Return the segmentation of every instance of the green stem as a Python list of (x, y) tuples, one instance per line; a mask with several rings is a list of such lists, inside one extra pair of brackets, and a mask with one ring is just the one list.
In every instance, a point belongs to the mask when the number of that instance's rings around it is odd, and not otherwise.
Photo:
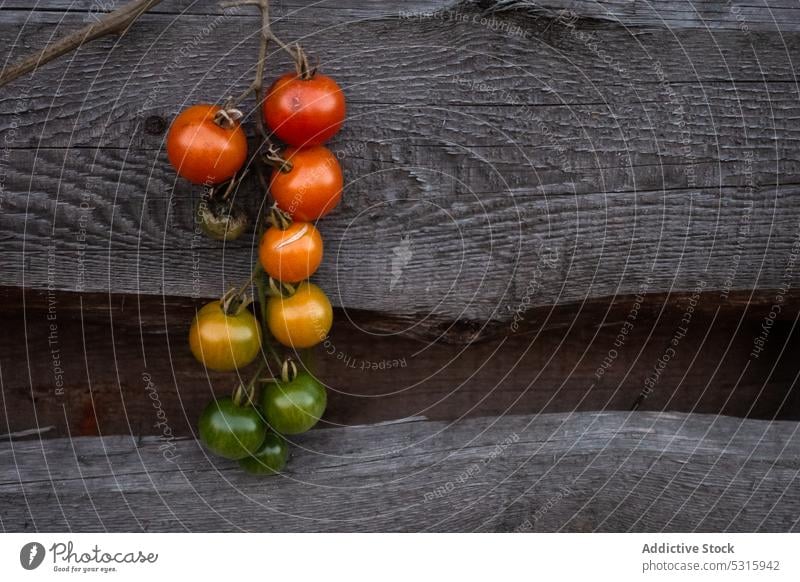
[[(292, 56), (304, 79), (310, 76), (307, 57), (298, 44), (295, 51), (276, 36), (271, 29), (269, 0), (230, 0), (221, 4), (223, 9), (241, 6), (255, 6), (261, 11), (261, 20), (259, 51), (254, 80), (243, 93), (229, 102), (229, 107), (235, 107), (250, 95), (255, 94), (257, 105), (261, 105), (263, 97), (263, 82), (268, 43), (272, 40), (283, 50)], [(280, 370), (283, 361), (273, 344), (273, 339), (267, 324), (267, 303), (265, 283), (260, 263), (257, 263), (250, 277), (236, 294), (237, 301), (250, 285), (255, 282), (259, 306), (262, 332), (262, 343)], [(264, 126), (261, 114), (257, 111), (256, 122), (260, 137), (259, 150), (266, 145), (267, 153), (278, 151), (269, 141), (269, 134)], [(263, 159), (257, 156), (255, 161), (258, 177), (264, 189), (268, 189), (268, 180), (264, 172)], [(259, 240), (263, 232), (263, 222), (258, 231)], [(287, 163), (279, 157), (281, 164)]]
[(235, 390), (232, 397), (234, 402), (237, 406), (254, 405), (255, 395), (255, 385), (263, 373), (267, 366), (266, 361), (261, 359), (255, 372), (246, 386), (239, 384)]
[(263, 373), (267, 367), (267, 362), (263, 359), (261, 359), (255, 373), (252, 377), (248, 384), (248, 393), (255, 385), (259, 378)]
[(257, 263), (247, 280), (237, 289), (232, 289), (222, 297), (222, 302), (223, 308), (226, 314), (233, 315), (239, 311), (246, 302), (246, 291), (257, 277), (261, 270), (261, 264)]
[(238, 297), (244, 294), (254, 281), (256, 281), (258, 276), (263, 270), (260, 264), (261, 263), (257, 263), (253, 269), (249, 277), (239, 289), (237, 292)]
[(283, 362), (274, 346), (272, 342), (272, 337), (267, 324), (267, 304), (266, 291), (264, 277), (260, 276), (256, 278), (256, 284), (260, 315), (260, 320), (262, 328), (262, 338), (263, 344), (279, 368), (282, 366)]

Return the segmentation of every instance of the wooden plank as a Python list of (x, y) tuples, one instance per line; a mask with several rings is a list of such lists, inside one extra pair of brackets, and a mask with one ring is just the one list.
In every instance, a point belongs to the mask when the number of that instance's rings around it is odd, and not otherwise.
[[(657, 31), (635, 35), (613, 26), (585, 31), (557, 21), (519, 17), (530, 32), (529, 38), (495, 34), (476, 23), (430, 19), (379, 20), (346, 24), (326, 20), (330, 11), (322, 11), (315, 22), (287, 21), (283, 34), (288, 38), (302, 38), (346, 90), (352, 109), (344, 135), (374, 141), (390, 130), (396, 142), (399, 130), (436, 138), (425, 125), (373, 123), (372, 134), (347, 127), (366, 115), (361, 106), (383, 104), (406, 107), (406, 123), (419, 107), (484, 104), (517, 106), (515, 123), (509, 123), (509, 115), (488, 119), (483, 128), (464, 127), (460, 143), (478, 146), (484, 133), (505, 144), (515, 137), (516, 122), (537, 115), (529, 124), (549, 126), (549, 135), (537, 138), (552, 144), (576, 135), (585, 141), (595, 128), (609, 127), (617, 151), (638, 150), (640, 141), (649, 151), (685, 158), (670, 136), (685, 133), (695, 158), (713, 152), (718, 138), (723, 151), (727, 138), (746, 135), (756, 148), (763, 137), (763, 114), (771, 111), (764, 92), (769, 91), (777, 111), (767, 119), (777, 132), (791, 131), (780, 108), (792, 107), (797, 88), (791, 56), (797, 49), (797, 35), (760, 35), (755, 43), (747, 34)], [(185, 103), (201, 99), (220, 100), (248, 83), (256, 44), (255, 32), (221, 49), (219, 38), (242, 38), (242, 19), (214, 19), (206, 32), (207, 17), (187, 15), (177, 19), (155, 14), (144, 17), (124, 40), (102, 39), (2, 91), (3, 131), (15, 121), (20, 127), (11, 146), (36, 146), (44, 133), (47, 146), (161, 146), (162, 135), (146, 135), (144, 121), (149, 114), (170, 119)], [(84, 23), (79, 15), (5, 11), (0, 36), (15, 55), (48, 41), (57, 26), (65, 32)], [(592, 105), (591, 110), (551, 114), (550, 110), (520, 111), (519, 106), (571, 106)], [(288, 65), (278, 53), (271, 57), (270, 75)], [(667, 131), (664, 147), (656, 148), (655, 128)], [(451, 125), (471, 123), (466, 116), (451, 117)], [(15, 120), (14, 108), (25, 104), (25, 115)], [(374, 38), (379, 37), (385, 50), (375, 52)], [(127, 75), (117, 79), (112, 71), (125, 70)], [(689, 125), (684, 133), (679, 126), (680, 120)], [(683, 105), (683, 114), (675, 115), (677, 105)], [(582, 118), (593, 112), (597, 120)], [(368, 75), (361, 66), (368, 61)]]
[(314, 431), (298, 438), (289, 469), (283, 476), (260, 480), (243, 474), (231, 463), (209, 459), (194, 440), (165, 441), (119, 437), (15, 441), (0, 446), (0, 515), (5, 531), (674, 531), (750, 532), (755, 531), (798, 531), (800, 447), (796, 423), (755, 421), (703, 415), (644, 413), (584, 413), (475, 419), (452, 423), (422, 421)]
[[(755, 5), (749, 0), (656, 0), (645, 3), (630, 2), (626, 0), (466, 0), (459, 2), (451, 0), (404, 0), (401, 4), (372, 0), (274, 0), (271, 4), (274, 15), (279, 19), (312, 18), (321, 10), (341, 19), (360, 19), (425, 17), (443, 19), (469, 18), (469, 10), (474, 6), (480, 9), (486, 18), (515, 11), (541, 17), (552, 17), (566, 11), (572, 11), (581, 18), (609, 22), (628, 27), (668, 28), (673, 29), (694, 28), (711, 30), (800, 31), (800, 10), (792, 0), (763, 0)], [(114, 7), (95, 0), (47, 0), (37, 2), (37, 10), (66, 11), (86, 14), (88, 18), (95, 18)], [(217, 3), (192, 0), (166, 0), (152, 11), (157, 14), (187, 14), (216, 15), (221, 13)], [(16, 0), (5, 1), (0, 10), (30, 9), (30, 4)], [(490, 23), (499, 28), (500, 23)]]
[[(736, 187), (696, 191), (688, 189), (552, 196), (524, 190), (467, 197), (467, 193), (429, 191), (431, 183), (411, 191), (415, 171), (392, 172), (393, 162), (371, 162), (347, 158), (348, 175), (353, 178), (363, 171), (371, 184), (365, 191), (350, 189), (340, 211), (319, 223), (329, 250), (318, 277), (336, 305), (409, 317), (433, 316), (433, 320), (491, 320), (504, 327), (520, 305), (542, 306), (613, 295), (695, 288), (701, 281), (707, 289), (778, 288), (795, 277), (790, 263), (797, 235), (798, 187), (766, 187), (750, 194)], [(0, 262), (2, 284), (44, 288), (53, 281), (56, 288), (92, 292), (141, 293), (213, 297), (247, 277), (256, 251), (252, 234), (237, 243), (221, 245), (205, 238), (192, 223), (200, 192), (174, 180), (166, 166), (149, 154), (133, 155), (121, 150), (56, 150), (34, 153), (17, 149), (10, 154), (15, 169), (6, 182), (9, 190), (20, 193), (6, 196), (0, 234), (5, 239)], [(264, 210), (262, 199), (250, 192), (242, 199), (255, 217)], [(505, 176), (521, 183), (530, 169), (507, 164)], [(410, 185), (403, 197), (389, 202), (379, 200), (401, 184)], [(494, 180), (482, 180), (476, 167), (473, 187), (498, 188)], [(397, 262), (395, 249), (403, 249), (408, 245), (405, 265)], [(468, 160), (456, 160), (448, 165), (453, 173)], [(420, 148), (413, 155), (421, 163), (427, 149)], [(81, 170), (94, 162), (91, 176)], [(362, 205), (371, 203), (373, 210), (364, 214)], [(610, 206), (617, 215), (609, 221)]]
[[(692, 297), (650, 296), (640, 304), (632, 298), (526, 312), (515, 331), (478, 343), (471, 341), (477, 331), (466, 325), (449, 331), (461, 344), (446, 344), (436, 337), (423, 342), (410, 339), (409, 323), (367, 313), (337, 312), (332, 337), (315, 352), (316, 375), (329, 387), (329, 405), (322, 426), (337, 427), (423, 416), (433, 420), (452, 420), (466, 417), (604, 410), (668, 410), (771, 419), (800, 419), (800, 391), (795, 387), (800, 333), (795, 327), (799, 300), (794, 295), (770, 329), (763, 349), (754, 357), (752, 352), (771, 307), (734, 294), (723, 304), (707, 294), (694, 303), (690, 324), (682, 323)], [(213, 395), (231, 392), (236, 374), (208, 374), (188, 352), (186, 329), (199, 303), (179, 298), (26, 292), (6, 289), (0, 299), (5, 332), (0, 339), (0, 378), (4, 415), (0, 417), (0, 435), (49, 426), (47, 437), (121, 434), (190, 436), (201, 411)], [(253, 369), (245, 369), (241, 377), (248, 378)]]
[(717, 0), (656, 0), (643, 3), (626, 0), (501, 0), (487, 3), (494, 11), (513, 10), (524, 10), (536, 15), (553, 17), (568, 12), (581, 19), (593, 19), (604, 23), (608, 22), (627, 27), (668, 28), (672, 30), (687, 29), (757, 31), (781, 30), (797, 32), (800, 28), (800, 7), (789, 0), (780, 0), (754, 4), (745, 0), (739, 1), (721, 2)]
[[(797, 236), (798, 124), (800, 105), (791, 56), (800, 38), (729, 31), (714, 36), (698, 29), (630, 34), (616, 25), (578, 22), (576, 27), (516, 10), (496, 15), (525, 25), (531, 36), (499, 35), (479, 23), (428, 18), (377, 18), (362, 22), (340, 22), (326, 9), (315, 22), (288, 19), (283, 30), (289, 38), (309, 36), (315, 52), (346, 88), (351, 106), (347, 128), (333, 146), (342, 154), (349, 184), (341, 210), (321, 224), (330, 253), (318, 278), (338, 306), (416, 319), (421, 328), (446, 321), (491, 322), (505, 328), (520, 305), (547, 306), (640, 292), (689, 291), (701, 283), (709, 290), (779, 289), (793, 282)], [(242, 21), (222, 20), (206, 35), (199, 26), (207, 17), (150, 14), (121, 42), (101, 41), (3, 91), (0, 103), (0, 129), (6, 141), (0, 275), (1, 284), (89, 291), (214, 296), (250, 272), (253, 240), (216, 248), (195, 234), (191, 216), (197, 193), (169, 173), (161, 149), (166, 124), (186, 100), (218, 98), (243, 84), (254, 52), (253, 39), (226, 48), (221, 62), (219, 38), (239, 38)], [(0, 39), (20, 52), (50, 37), (53, 24), (76, 27), (86, 14), (3, 11)], [(250, 191), (247, 203), (257, 209), (260, 193)], [(121, 92), (116, 72), (125, 70), (126, 88)], [(387, 4), (376, 2), (365, 7), (384, 12)], [(396, 251), (410, 259), (398, 267)]]
[[(331, 0), (271, 0), (270, 11), (275, 21), (280, 22), (285, 19), (294, 19), (298, 18), (313, 19), (319, 11), (324, 11), (330, 17), (342, 19), (363, 18), (361, 19), (399, 17), (399, 5), (376, 0), (346, 0), (338, 2)], [(222, 14), (232, 14), (237, 17), (245, 18), (253, 15), (253, 9), (243, 8), (222, 10), (219, 3), (212, 0), (165, 0), (149, 12), (153, 14), (214, 16)], [(95, 0), (45, 0), (37, 2), (37, 11), (67, 12), (81, 15), (84, 19), (96, 18), (113, 9), (115, 4), (111, 2), (106, 3)], [(404, 0), (402, 9), (416, 12), (429, 13), (451, 8), (456, 4), (445, 0)], [(0, 10), (30, 10), (30, 4), (17, 0), (5, 1)], [(777, 6), (779, 0), (769, 0)]]

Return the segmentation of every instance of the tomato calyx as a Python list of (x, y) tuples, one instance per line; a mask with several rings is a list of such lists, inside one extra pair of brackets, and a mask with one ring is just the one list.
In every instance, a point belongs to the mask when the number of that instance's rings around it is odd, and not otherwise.
[(290, 359), (286, 359), (283, 363), (281, 370), (281, 380), (284, 382), (291, 382), (297, 377), (298, 371), (297, 367), (294, 361)]
[(291, 358), (286, 358), (281, 365), (281, 372), (279, 378), (273, 377), (259, 379), (263, 383), (279, 383), (281, 382), (286, 383), (294, 381), (297, 377), (299, 373), (297, 365)]
[(292, 284), (279, 281), (272, 277), (268, 277), (268, 287), (266, 290), (267, 295), (278, 298), (288, 298), (296, 293), (297, 287)]
[(261, 159), (267, 165), (283, 173), (287, 173), (291, 172), (293, 168), (293, 164), (282, 156), (281, 150), (273, 143), (269, 142)]
[(234, 316), (239, 314), (249, 306), (253, 302), (253, 298), (248, 296), (245, 291), (246, 286), (252, 281), (252, 277), (242, 288), (238, 289), (233, 288), (226, 292), (220, 299), (220, 306), (223, 312), (229, 316)]
[(269, 224), (283, 231), (287, 230), (292, 225), (293, 221), (291, 215), (283, 210), (275, 203), (274, 203), (270, 210), (267, 220)]
[(237, 126), (240, 119), (242, 119), (244, 115), (242, 111), (233, 107), (229, 103), (218, 111), (213, 118), (213, 122), (220, 127), (224, 129), (231, 129)]
[(255, 404), (255, 382), (251, 382), (246, 385), (240, 383), (234, 391), (233, 390), (232, 399), (234, 404), (239, 407), (252, 406)]

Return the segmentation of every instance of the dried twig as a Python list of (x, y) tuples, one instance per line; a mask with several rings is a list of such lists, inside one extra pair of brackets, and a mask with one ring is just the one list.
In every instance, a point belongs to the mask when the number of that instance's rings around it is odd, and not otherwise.
[[(226, 104), (226, 108), (236, 107), (252, 94), (255, 98), (258, 111), (263, 101), (264, 72), (269, 42), (274, 42), (294, 59), (299, 75), (309, 75), (309, 70), (307, 57), (298, 43), (294, 50), (275, 35), (271, 28), (269, 0), (232, 0), (220, 3), (222, 10), (247, 6), (254, 6), (260, 10), (261, 18), (259, 51), (254, 78), (250, 85), (237, 97), (231, 97)], [(259, 111), (255, 117), (259, 139), (254, 160), (257, 175), (263, 190), (267, 192), (269, 182), (265, 165), (267, 163), (283, 168), (291, 168), (291, 164), (281, 157), (277, 148), (270, 140), (269, 133), (264, 125), (263, 118)], [(264, 156), (259, 155), (263, 152)]]
[(254, 6), (260, 9), (262, 15), (261, 38), (261, 52), (259, 56), (259, 66), (254, 83), (236, 101), (241, 101), (251, 93), (259, 90), (263, 84), (263, 65), (266, 55), (266, 42), (272, 41), (292, 58), (296, 65), (298, 74), (303, 78), (309, 78), (313, 72), (308, 62), (307, 56), (299, 44), (295, 43), (294, 48), (284, 42), (272, 32), (269, 11), (269, 0), (230, 0), (219, 4), (224, 9), (245, 6)]
[(161, 0), (134, 0), (121, 7), (108, 13), (98, 20), (48, 45), (38, 52), (22, 59), (4, 70), (0, 76), (0, 87), (26, 74), (35, 70), (40, 66), (56, 58), (74, 50), (84, 44), (101, 37), (113, 34), (124, 34), (132, 23), (142, 14), (161, 2)]

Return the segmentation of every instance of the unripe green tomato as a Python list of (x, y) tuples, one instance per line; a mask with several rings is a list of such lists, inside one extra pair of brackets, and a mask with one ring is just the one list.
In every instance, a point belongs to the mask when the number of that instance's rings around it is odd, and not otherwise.
[(267, 428), (259, 412), (251, 405), (240, 406), (235, 404), (231, 398), (222, 398), (213, 401), (205, 408), (198, 422), (198, 429), (201, 442), (212, 452), (221, 457), (232, 460), (238, 460), (249, 456), (257, 452), (263, 443), (267, 434)]
[(244, 458), (239, 461), (240, 466), (247, 472), (256, 475), (270, 475), (280, 473), (285, 466), (288, 459), (289, 451), (287, 444), (284, 438), (272, 432), (269, 432), (259, 450), (250, 456)]
[(276, 381), (267, 384), (262, 394), (261, 403), (264, 416), (271, 428), (279, 433), (290, 435), (306, 432), (316, 424), (325, 411), (327, 400), (327, 392), (323, 385), (305, 371), (300, 371), (295, 379), (289, 382)]

